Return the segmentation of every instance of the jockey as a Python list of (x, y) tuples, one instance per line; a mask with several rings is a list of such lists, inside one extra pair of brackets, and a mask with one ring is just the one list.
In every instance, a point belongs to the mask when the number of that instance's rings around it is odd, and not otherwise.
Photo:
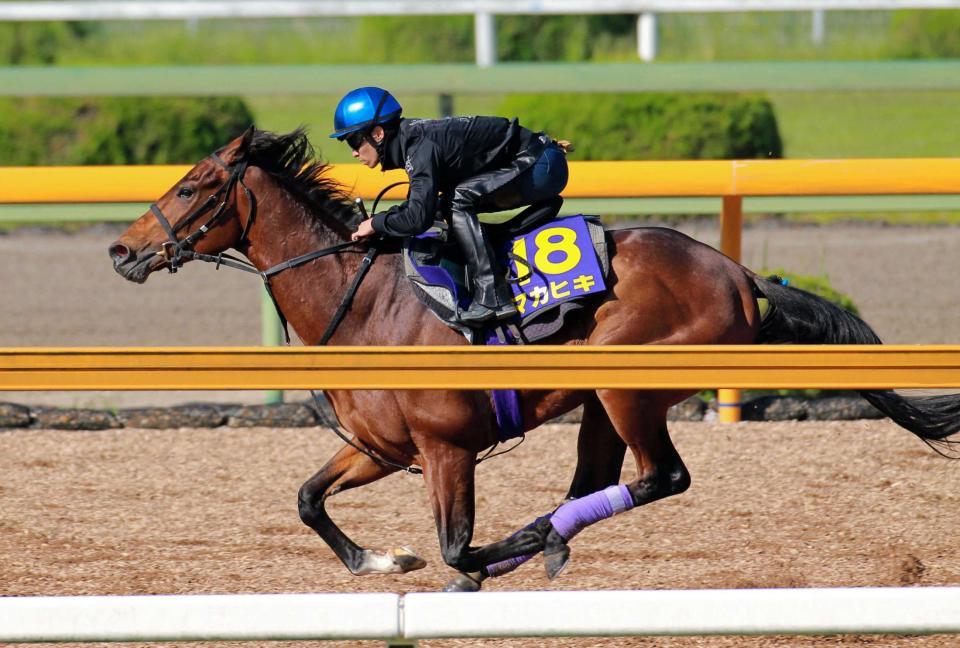
[(450, 231), (464, 253), (473, 299), (469, 309), (459, 312), (459, 319), (469, 326), (490, 320), (505, 319), (517, 314), (506, 278), (494, 268), (494, 254), (482, 231), (477, 213), (512, 209), (549, 199), (559, 194), (567, 184), (566, 142), (556, 143), (543, 133), (535, 133), (519, 125), (518, 120), (480, 116), (437, 119), (402, 119), (402, 107), (388, 91), (375, 87), (361, 87), (346, 94), (335, 109), (333, 137), (350, 145), (354, 157), (370, 168), (405, 169), (411, 183), (406, 201), (361, 222), (352, 240), (360, 240), (378, 234), (399, 237), (416, 236), (432, 226), (439, 210), (450, 214)]

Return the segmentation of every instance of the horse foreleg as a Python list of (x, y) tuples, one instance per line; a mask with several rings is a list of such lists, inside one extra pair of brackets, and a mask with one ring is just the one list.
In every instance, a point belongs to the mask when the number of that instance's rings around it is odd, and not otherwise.
[[(577, 444), (578, 461), (565, 502), (577, 499), (618, 483), (627, 446), (618, 435), (604, 409), (595, 394), (591, 393), (585, 400)], [(487, 565), (478, 572), (455, 577), (446, 587), (451, 590), (477, 590), (485, 578), (502, 576), (514, 570), (533, 557), (534, 553), (526, 554)], [(518, 533), (532, 534), (542, 542), (546, 539), (544, 532), (550, 530), (544, 524), (551, 516), (547, 515), (536, 520)]]
[(403, 573), (425, 567), (426, 562), (405, 546), (383, 552), (364, 549), (356, 544), (337, 527), (325, 510), (325, 500), (338, 492), (373, 482), (395, 471), (392, 467), (383, 465), (348, 445), (339, 451), (312, 477), (303, 484), (298, 493), (300, 518), (308, 526), (315, 530), (353, 575), (363, 575), (377, 573)]
[[(567, 501), (551, 514), (540, 518), (520, 533), (542, 529), (546, 520), (546, 529), (541, 541), (547, 573), (551, 579), (557, 576), (569, 560), (568, 542), (587, 526), (631, 509), (686, 490), (690, 483), (690, 477), (668, 435), (666, 424), (667, 397), (653, 398), (642, 392), (615, 390), (602, 390), (598, 392), (599, 400), (590, 399), (586, 401), (578, 445), (578, 465)], [(486, 565), (480, 572), (479, 580), (508, 573), (533, 556), (529, 554)], [(638, 479), (626, 485), (617, 485), (626, 446), (631, 448), (637, 464)]]
[[(474, 499), (474, 476), (476, 453), (454, 446), (438, 444), (430, 448), (421, 447), (424, 457), (424, 478), (430, 495), (440, 543), (441, 552), (445, 563), (463, 573), (448, 585), (449, 590), (479, 589), (479, 582), (484, 577), (480, 572), (485, 565), (541, 550), (546, 533), (546, 526), (542, 523), (527, 528), (503, 541), (480, 547), (471, 546), (474, 527), (475, 504)], [(451, 587), (457, 581), (461, 586)]]

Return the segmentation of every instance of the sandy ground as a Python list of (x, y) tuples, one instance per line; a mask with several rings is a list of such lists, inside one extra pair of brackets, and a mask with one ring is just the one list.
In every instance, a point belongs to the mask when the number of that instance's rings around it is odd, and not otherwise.
[[(332, 500), (332, 516), (360, 543), (377, 549), (412, 543), (430, 563), (425, 570), (401, 577), (352, 577), (296, 515), (297, 487), (333, 453), (340, 443), (323, 430), (201, 430), (73, 432), (30, 430), (0, 431), (0, 595), (356, 591), (435, 591), (450, 575), (440, 558), (428, 502), (419, 477), (395, 476)], [(574, 541), (572, 565), (553, 583), (546, 579), (539, 559), (488, 585), (487, 590), (960, 585), (960, 565), (956, 545), (960, 481), (957, 463), (946, 461), (888, 421), (844, 423), (674, 424), (674, 438), (693, 475), (689, 493), (621, 516), (585, 531)], [(104, 250), (118, 231), (103, 227), (75, 234), (22, 232), (0, 236), (0, 346), (232, 345), (260, 343), (258, 279), (242, 273), (189, 265), (176, 276), (158, 275), (140, 287), (114, 276)], [(886, 342), (957, 343), (960, 339), (960, 254), (960, 228), (908, 229), (874, 227), (760, 228), (745, 232), (744, 263), (829, 276), (837, 288), (849, 293)], [(574, 466), (575, 427), (549, 426), (535, 432), (515, 453), (479, 467), (477, 542), (495, 541), (555, 506), (564, 494)], [(561, 639), (482, 642), (492, 646), (955, 646), (956, 637)], [(0, 401), (103, 407), (208, 400), (259, 402), (259, 393), (0, 393)], [(696, 224), (686, 231), (716, 245), (716, 227)], [(425, 646), (467, 646), (477, 641), (430, 641)], [(624, 480), (632, 479), (634, 465), (628, 460)]]
[[(316, 535), (300, 523), (296, 509), (296, 489), (340, 444), (333, 436), (316, 429), (185, 430), (77, 432), (19, 430), (0, 434), (0, 595), (26, 595), (286, 592), (433, 591), (452, 573), (442, 564), (422, 479), (400, 474), (330, 500), (331, 516), (358, 542), (373, 549), (412, 544), (430, 563), (424, 570), (402, 576), (351, 577)], [(731, 426), (703, 423), (674, 423), (674, 439), (694, 478), (688, 493), (619, 516), (586, 530), (572, 542), (572, 564), (555, 582), (547, 581), (539, 558), (486, 586), (489, 591), (505, 590), (960, 585), (960, 555), (957, 548), (960, 464), (941, 458), (908, 433), (885, 421), (846, 423), (745, 423)], [(576, 427), (556, 424), (535, 431), (515, 453), (479, 466), (477, 542), (496, 541), (559, 503), (573, 471)], [(807, 638), (617, 638), (425, 641), (420, 646), (800, 646), (843, 645), (944, 647), (957, 645), (955, 637), (853, 637)], [(629, 459), (622, 478), (633, 479), (634, 467)]]
[[(260, 285), (258, 277), (229, 269), (215, 271), (212, 265), (189, 264), (177, 274), (157, 273), (142, 286), (126, 282), (114, 273), (105, 250), (122, 230), (116, 226), (102, 226), (73, 234), (23, 230), (0, 236), (0, 346), (260, 345)], [(852, 296), (864, 317), (887, 343), (960, 343), (960, 289), (955, 278), (960, 275), (960, 228), (901, 228), (870, 226), (792, 227), (759, 225), (745, 230), (742, 261), (755, 270), (783, 268), (802, 274), (827, 274), (835, 287)], [(0, 392), (0, 401), (67, 406), (110, 407), (171, 404), (199, 400), (230, 402), (263, 402), (258, 392), (174, 392), (160, 393), (126, 392), (15, 394)], [(704, 221), (685, 227), (684, 231), (713, 246), (720, 243), (715, 221)]]

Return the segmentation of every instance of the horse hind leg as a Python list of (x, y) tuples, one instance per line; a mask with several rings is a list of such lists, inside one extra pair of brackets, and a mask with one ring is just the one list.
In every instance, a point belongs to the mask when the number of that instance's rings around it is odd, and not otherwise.
[[(446, 562), (469, 575), (475, 587), (459, 576), (449, 583), (447, 588), (476, 591), (484, 578), (474, 579), (476, 569), (482, 577), (498, 576), (514, 569), (535, 554), (543, 550), (548, 577), (555, 578), (569, 561), (568, 541), (586, 527), (613, 515), (685, 490), (689, 487), (690, 477), (669, 437), (666, 426), (667, 394), (652, 395), (643, 391), (599, 390), (597, 394), (605, 416), (597, 409), (584, 408), (591, 415), (586, 424), (595, 423), (600, 444), (610, 455), (600, 461), (588, 454), (581, 458), (579, 476), (575, 476), (570, 494), (579, 497), (563, 504), (551, 514), (543, 516), (505, 540), (478, 548), (470, 548), (461, 543), (463, 562)], [(619, 471), (614, 475), (613, 465), (620, 465), (625, 447), (630, 447), (636, 461), (638, 478), (627, 485), (618, 485)], [(585, 489), (611, 482), (606, 488), (587, 493)], [(622, 441), (622, 445), (615, 442), (610, 435), (611, 428)], [(595, 462), (590, 469), (584, 460)], [(469, 500), (472, 504), (472, 480)]]
[(612, 486), (562, 505), (551, 517), (551, 527), (545, 540), (544, 557), (547, 574), (551, 579), (557, 576), (567, 563), (569, 556), (568, 541), (585, 527), (618, 513), (685, 491), (690, 486), (690, 476), (670, 439), (666, 424), (667, 401), (647, 392), (620, 390), (598, 390), (598, 396), (616, 432), (633, 453), (637, 468), (637, 479), (625, 485)]
[(300, 516), (302, 521), (318, 533), (353, 575), (404, 573), (425, 567), (427, 563), (408, 547), (395, 548), (387, 551), (376, 551), (362, 548), (345, 535), (330, 518), (325, 509), (326, 499), (338, 492), (370, 483), (392, 473), (395, 469), (375, 461), (348, 444), (339, 451), (312, 477), (304, 483), (298, 494)]
[(583, 414), (578, 435), (577, 452), (577, 465), (565, 500), (576, 499), (618, 483), (625, 455), (626, 445), (617, 433), (601, 403), (593, 392), (584, 401)]

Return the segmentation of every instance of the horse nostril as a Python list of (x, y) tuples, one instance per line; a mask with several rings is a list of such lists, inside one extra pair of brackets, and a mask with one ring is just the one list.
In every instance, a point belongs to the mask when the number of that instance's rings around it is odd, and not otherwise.
[(120, 243), (115, 243), (109, 247), (108, 251), (110, 256), (113, 260), (114, 264), (117, 265), (124, 263), (131, 259), (132, 254), (130, 249), (126, 246)]

